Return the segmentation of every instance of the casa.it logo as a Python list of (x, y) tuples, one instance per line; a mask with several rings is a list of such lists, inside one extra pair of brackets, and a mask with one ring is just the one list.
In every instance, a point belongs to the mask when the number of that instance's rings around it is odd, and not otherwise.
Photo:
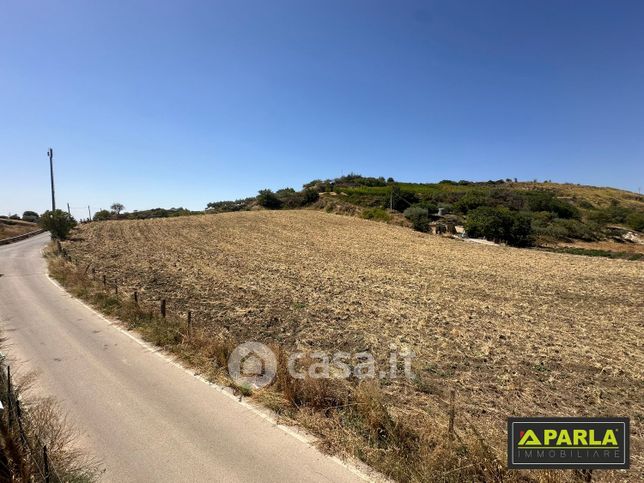
[(275, 377), (277, 368), (277, 360), (273, 351), (265, 345), (258, 342), (246, 342), (236, 347), (229, 357), (228, 362), (228, 368), (229, 374), (235, 383), (240, 386), (256, 389), (264, 387), (270, 384)]
[(508, 418), (508, 468), (529, 468), (616, 469), (629, 467), (629, 418)]

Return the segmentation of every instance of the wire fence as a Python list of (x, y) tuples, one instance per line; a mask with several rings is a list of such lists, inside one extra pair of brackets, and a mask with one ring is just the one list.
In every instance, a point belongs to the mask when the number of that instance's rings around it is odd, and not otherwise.
[(0, 355), (0, 420), (0, 434), (3, 444), (0, 450), (0, 481), (41, 481), (47, 483), (60, 483), (64, 481), (60, 476), (50, 457), (47, 444), (43, 442), (37, 432), (33, 431), (29, 423), (29, 411), (23, 408), (20, 396), (12, 378), (11, 366), (7, 364), (4, 355)]

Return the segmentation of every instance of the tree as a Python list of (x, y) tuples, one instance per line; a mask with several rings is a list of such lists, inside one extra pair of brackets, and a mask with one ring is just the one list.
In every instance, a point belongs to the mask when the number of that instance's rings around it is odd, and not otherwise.
[(276, 194), (269, 189), (259, 190), (259, 194), (257, 197), (257, 201), (259, 205), (269, 209), (280, 209), (283, 203), (276, 195)]
[(51, 232), (52, 238), (63, 240), (67, 238), (71, 229), (75, 227), (77, 224), (76, 220), (66, 212), (59, 209), (52, 211), (47, 211), (39, 218), (39, 224), (43, 229)]
[(118, 217), (119, 215), (124, 209), (125, 208), (123, 204), (116, 202), (115, 202), (110, 207), (113, 213)]
[(475, 209), (469, 212), (465, 226), (468, 236), (476, 238), (481, 237), (497, 242), (503, 241), (512, 246), (529, 246), (533, 244), (531, 218), (528, 214), (510, 211), (508, 208), (496, 208), (484, 206)]
[(429, 216), (428, 209), (421, 206), (413, 206), (406, 209), (403, 214), (406, 218), (411, 221), (412, 225), (415, 230), (423, 232), (427, 232), (429, 228)]
[(107, 210), (103, 209), (96, 212), (95, 213), (93, 217), (93, 221), (103, 221), (108, 220), (112, 218), (112, 213)]
[(39, 217), (38, 213), (37, 213), (33, 211), (25, 211), (22, 216), (22, 220), (25, 221), (32, 222), (34, 223), (38, 221)]

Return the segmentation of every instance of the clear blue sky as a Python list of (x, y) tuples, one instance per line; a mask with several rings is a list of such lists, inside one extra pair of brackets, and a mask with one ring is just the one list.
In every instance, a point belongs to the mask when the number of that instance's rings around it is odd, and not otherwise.
[(103, 1), (35, 1), (7, 0), (0, 11), (0, 212), (44, 211), (49, 206), (47, 148), (55, 148), (58, 205), (106, 207), (120, 200), (128, 210), (173, 205), (202, 210), (209, 201), (249, 196), (262, 188), (299, 187), (305, 181), (355, 172), (412, 181), (437, 181), (445, 178), (483, 180), (493, 178), (548, 179), (619, 187), (635, 191), (644, 186), (644, 1), (349, 1)]

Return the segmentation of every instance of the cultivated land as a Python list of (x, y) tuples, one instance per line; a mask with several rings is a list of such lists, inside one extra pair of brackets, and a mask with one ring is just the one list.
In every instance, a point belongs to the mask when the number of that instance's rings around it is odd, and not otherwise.
[[(613, 260), (473, 244), (422, 234), (405, 228), (309, 210), (276, 212), (262, 211), (139, 221), (112, 221), (82, 225), (64, 245), (78, 267), (90, 266), (118, 282), (120, 295), (138, 290), (142, 300), (154, 303), (167, 298), (168, 311), (183, 316), (189, 308), (204, 333), (239, 341), (255, 340), (279, 345), (286, 350), (369, 351), (382, 363), (388, 359), (391, 346), (415, 351), (416, 380), (384, 380), (380, 383), (388, 416), (396, 427), (412, 426), (429, 449), (425, 457), (431, 459), (432, 443), (438, 448), (447, 424), (447, 402), (450, 387), (457, 393), (456, 429), (462, 437), (477, 431), (500, 462), (505, 460), (505, 428), (507, 416), (629, 416), (632, 424), (632, 469), (628, 473), (596, 472), (593, 479), (636, 479), (644, 476), (643, 444), (644, 392), (644, 325), (643, 321), (644, 263), (636, 261)], [(341, 414), (327, 413), (326, 417), (292, 416), (327, 439), (332, 450), (350, 452), (359, 438), (369, 440), (368, 448), (352, 451), (385, 472), (389, 452), (404, 451), (381, 444), (352, 427)], [(424, 470), (416, 468), (394, 472), (399, 479), (421, 479)], [(208, 354), (192, 352), (186, 359), (206, 370)], [(575, 478), (571, 472), (552, 473), (553, 480)]]
[(38, 230), (39, 228), (37, 224), (33, 223), (15, 220), (0, 220), (0, 240), (17, 236), (34, 231)]

